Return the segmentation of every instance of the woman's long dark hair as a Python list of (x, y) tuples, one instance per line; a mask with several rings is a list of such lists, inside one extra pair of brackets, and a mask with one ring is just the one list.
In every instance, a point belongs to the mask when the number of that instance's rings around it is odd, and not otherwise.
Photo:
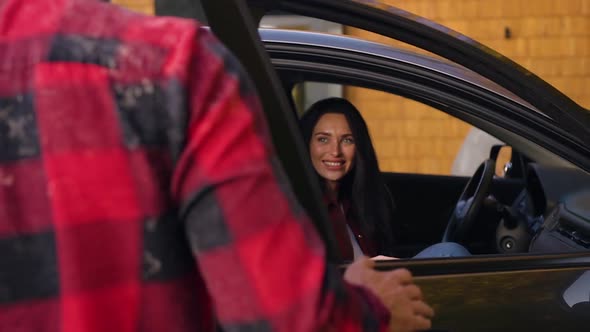
[[(319, 120), (324, 114), (331, 113), (341, 114), (345, 116), (351, 130), (355, 142), (356, 152), (352, 170), (341, 180), (338, 195), (340, 199), (345, 198), (351, 201), (354, 215), (366, 236), (374, 240), (379, 254), (390, 255), (393, 247), (394, 237), (391, 224), (393, 216), (393, 201), (383, 181), (374, 149), (367, 126), (362, 116), (355, 106), (347, 100), (342, 98), (327, 98), (314, 103), (302, 116), (300, 123), (305, 142), (308, 150), (314, 129)], [(322, 188), (326, 190), (325, 180), (318, 175)]]

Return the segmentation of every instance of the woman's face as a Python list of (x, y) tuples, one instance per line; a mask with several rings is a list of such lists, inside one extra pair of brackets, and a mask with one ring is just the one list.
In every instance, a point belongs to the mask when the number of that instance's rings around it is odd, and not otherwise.
[(322, 116), (314, 127), (310, 142), (310, 156), (314, 167), (318, 174), (327, 181), (330, 186), (333, 190), (338, 183), (352, 168), (355, 155), (355, 142), (347, 120), (343, 114), (333, 113), (327, 113)]

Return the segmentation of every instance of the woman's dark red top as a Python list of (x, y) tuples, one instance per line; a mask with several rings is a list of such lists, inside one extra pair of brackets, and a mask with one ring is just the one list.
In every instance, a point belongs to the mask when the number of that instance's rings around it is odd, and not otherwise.
[(361, 227), (354, 215), (351, 203), (347, 200), (334, 200), (324, 195), (324, 199), (329, 213), (331, 225), (339, 248), (342, 259), (346, 261), (350, 261), (354, 260), (354, 253), (350, 238), (346, 226), (348, 225), (352, 232), (364, 255), (372, 257), (377, 255), (377, 251), (376, 246), (373, 240), (363, 232)]

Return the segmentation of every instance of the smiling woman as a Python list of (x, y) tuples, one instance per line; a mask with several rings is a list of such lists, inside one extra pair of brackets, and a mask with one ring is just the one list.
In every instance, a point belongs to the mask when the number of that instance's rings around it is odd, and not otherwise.
[[(301, 122), (304, 139), (308, 147), (310, 159), (318, 177), (324, 196), (324, 201), (328, 210), (332, 229), (337, 241), (341, 257), (346, 261), (352, 261), (364, 255), (374, 257), (392, 258), (394, 254), (394, 236), (399, 234), (399, 225), (393, 216), (394, 212), (393, 198), (383, 179), (367, 126), (361, 114), (354, 105), (345, 99), (333, 97), (317, 101), (304, 113)], [(418, 253), (414, 258), (470, 256), (467, 249), (455, 243), (448, 242), (432, 245)]]
[(309, 149), (311, 160), (320, 182), (330, 215), (333, 229), (339, 244), (341, 255), (346, 260), (351, 260), (361, 255), (392, 255), (394, 232), (392, 228), (393, 201), (383, 182), (375, 153), (366, 124), (357, 108), (344, 98), (329, 98), (315, 102), (301, 118), (301, 125), (305, 142)]

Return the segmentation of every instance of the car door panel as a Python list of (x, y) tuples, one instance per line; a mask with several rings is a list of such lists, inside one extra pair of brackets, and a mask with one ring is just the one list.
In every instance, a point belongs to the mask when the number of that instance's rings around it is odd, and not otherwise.
[[(590, 321), (588, 295), (585, 300), (574, 299), (567, 304), (564, 297), (570, 287), (575, 287), (576, 281), (585, 276), (590, 270), (584, 268), (568, 270), (553, 269), (499, 273), (495, 272), (490, 273), (447, 275), (443, 277), (432, 277), (416, 278), (416, 282), (421, 288), (427, 300), (434, 308), (437, 314), (433, 321), (433, 326), (436, 331), (495, 331), (587, 331)], [(587, 282), (579, 287), (588, 294), (590, 284)]]
[(561, 255), (522, 255), (506, 256), (496, 255), (482, 256), (459, 259), (421, 259), (377, 262), (377, 269), (389, 270), (404, 266), (411, 270), (426, 299), (435, 309), (436, 315), (433, 321), (433, 331), (587, 331), (590, 321), (590, 317), (587, 313), (590, 308), (590, 256), (586, 253), (572, 253)]

